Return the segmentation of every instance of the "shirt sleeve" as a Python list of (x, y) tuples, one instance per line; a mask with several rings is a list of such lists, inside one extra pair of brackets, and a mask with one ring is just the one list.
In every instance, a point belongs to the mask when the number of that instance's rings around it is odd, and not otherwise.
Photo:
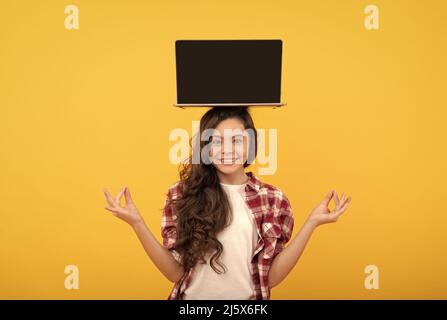
[(161, 232), (163, 241), (163, 246), (169, 250), (177, 261), (181, 264), (181, 255), (174, 249), (176, 244), (177, 236), (177, 221), (176, 223), (177, 216), (173, 205), (172, 200), (177, 194), (176, 190), (176, 184), (175, 186), (170, 187), (166, 196), (164, 206), (162, 212)]
[(280, 226), (281, 230), (281, 234), (276, 243), (275, 250), (275, 256), (283, 250), (285, 245), (291, 238), (293, 230), (294, 224), (294, 220), (293, 211), (290, 204), (289, 200), (283, 192), (282, 195), (277, 220)]

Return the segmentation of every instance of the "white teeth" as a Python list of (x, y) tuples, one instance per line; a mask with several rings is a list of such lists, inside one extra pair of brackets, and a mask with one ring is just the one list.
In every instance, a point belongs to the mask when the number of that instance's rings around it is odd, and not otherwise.
[(228, 159), (223, 158), (219, 160), (222, 162), (220, 163), (235, 163), (239, 160), (237, 158), (235, 159)]

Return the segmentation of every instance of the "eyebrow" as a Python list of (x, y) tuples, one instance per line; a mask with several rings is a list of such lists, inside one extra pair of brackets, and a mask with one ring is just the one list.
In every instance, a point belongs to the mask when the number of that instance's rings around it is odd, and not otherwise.
[[(241, 134), (236, 134), (234, 135), (230, 136), (232, 137), (242, 137), (245, 135)], [(212, 137), (220, 138), (223, 136), (221, 135), (217, 135), (213, 134)]]

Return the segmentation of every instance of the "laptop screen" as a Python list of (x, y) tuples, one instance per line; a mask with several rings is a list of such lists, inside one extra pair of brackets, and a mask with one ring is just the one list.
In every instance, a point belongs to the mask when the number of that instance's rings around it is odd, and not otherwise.
[(280, 103), (281, 85), (281, 74), (282, 40), (176, 40), (176, 47), (177, 104), (221, 104)]

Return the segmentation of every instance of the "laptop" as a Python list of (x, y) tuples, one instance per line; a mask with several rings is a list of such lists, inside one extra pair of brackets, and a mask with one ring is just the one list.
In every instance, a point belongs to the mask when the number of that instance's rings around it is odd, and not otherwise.
[(281, 73), (282, 51), (282, 40), (276, 39), (268, 40), (177, 40), (175, 44), (177, 101), (173, 106), (180, 107), (239, 106), (269, 106), (278, 107), (286, 105), (281, 99)]

